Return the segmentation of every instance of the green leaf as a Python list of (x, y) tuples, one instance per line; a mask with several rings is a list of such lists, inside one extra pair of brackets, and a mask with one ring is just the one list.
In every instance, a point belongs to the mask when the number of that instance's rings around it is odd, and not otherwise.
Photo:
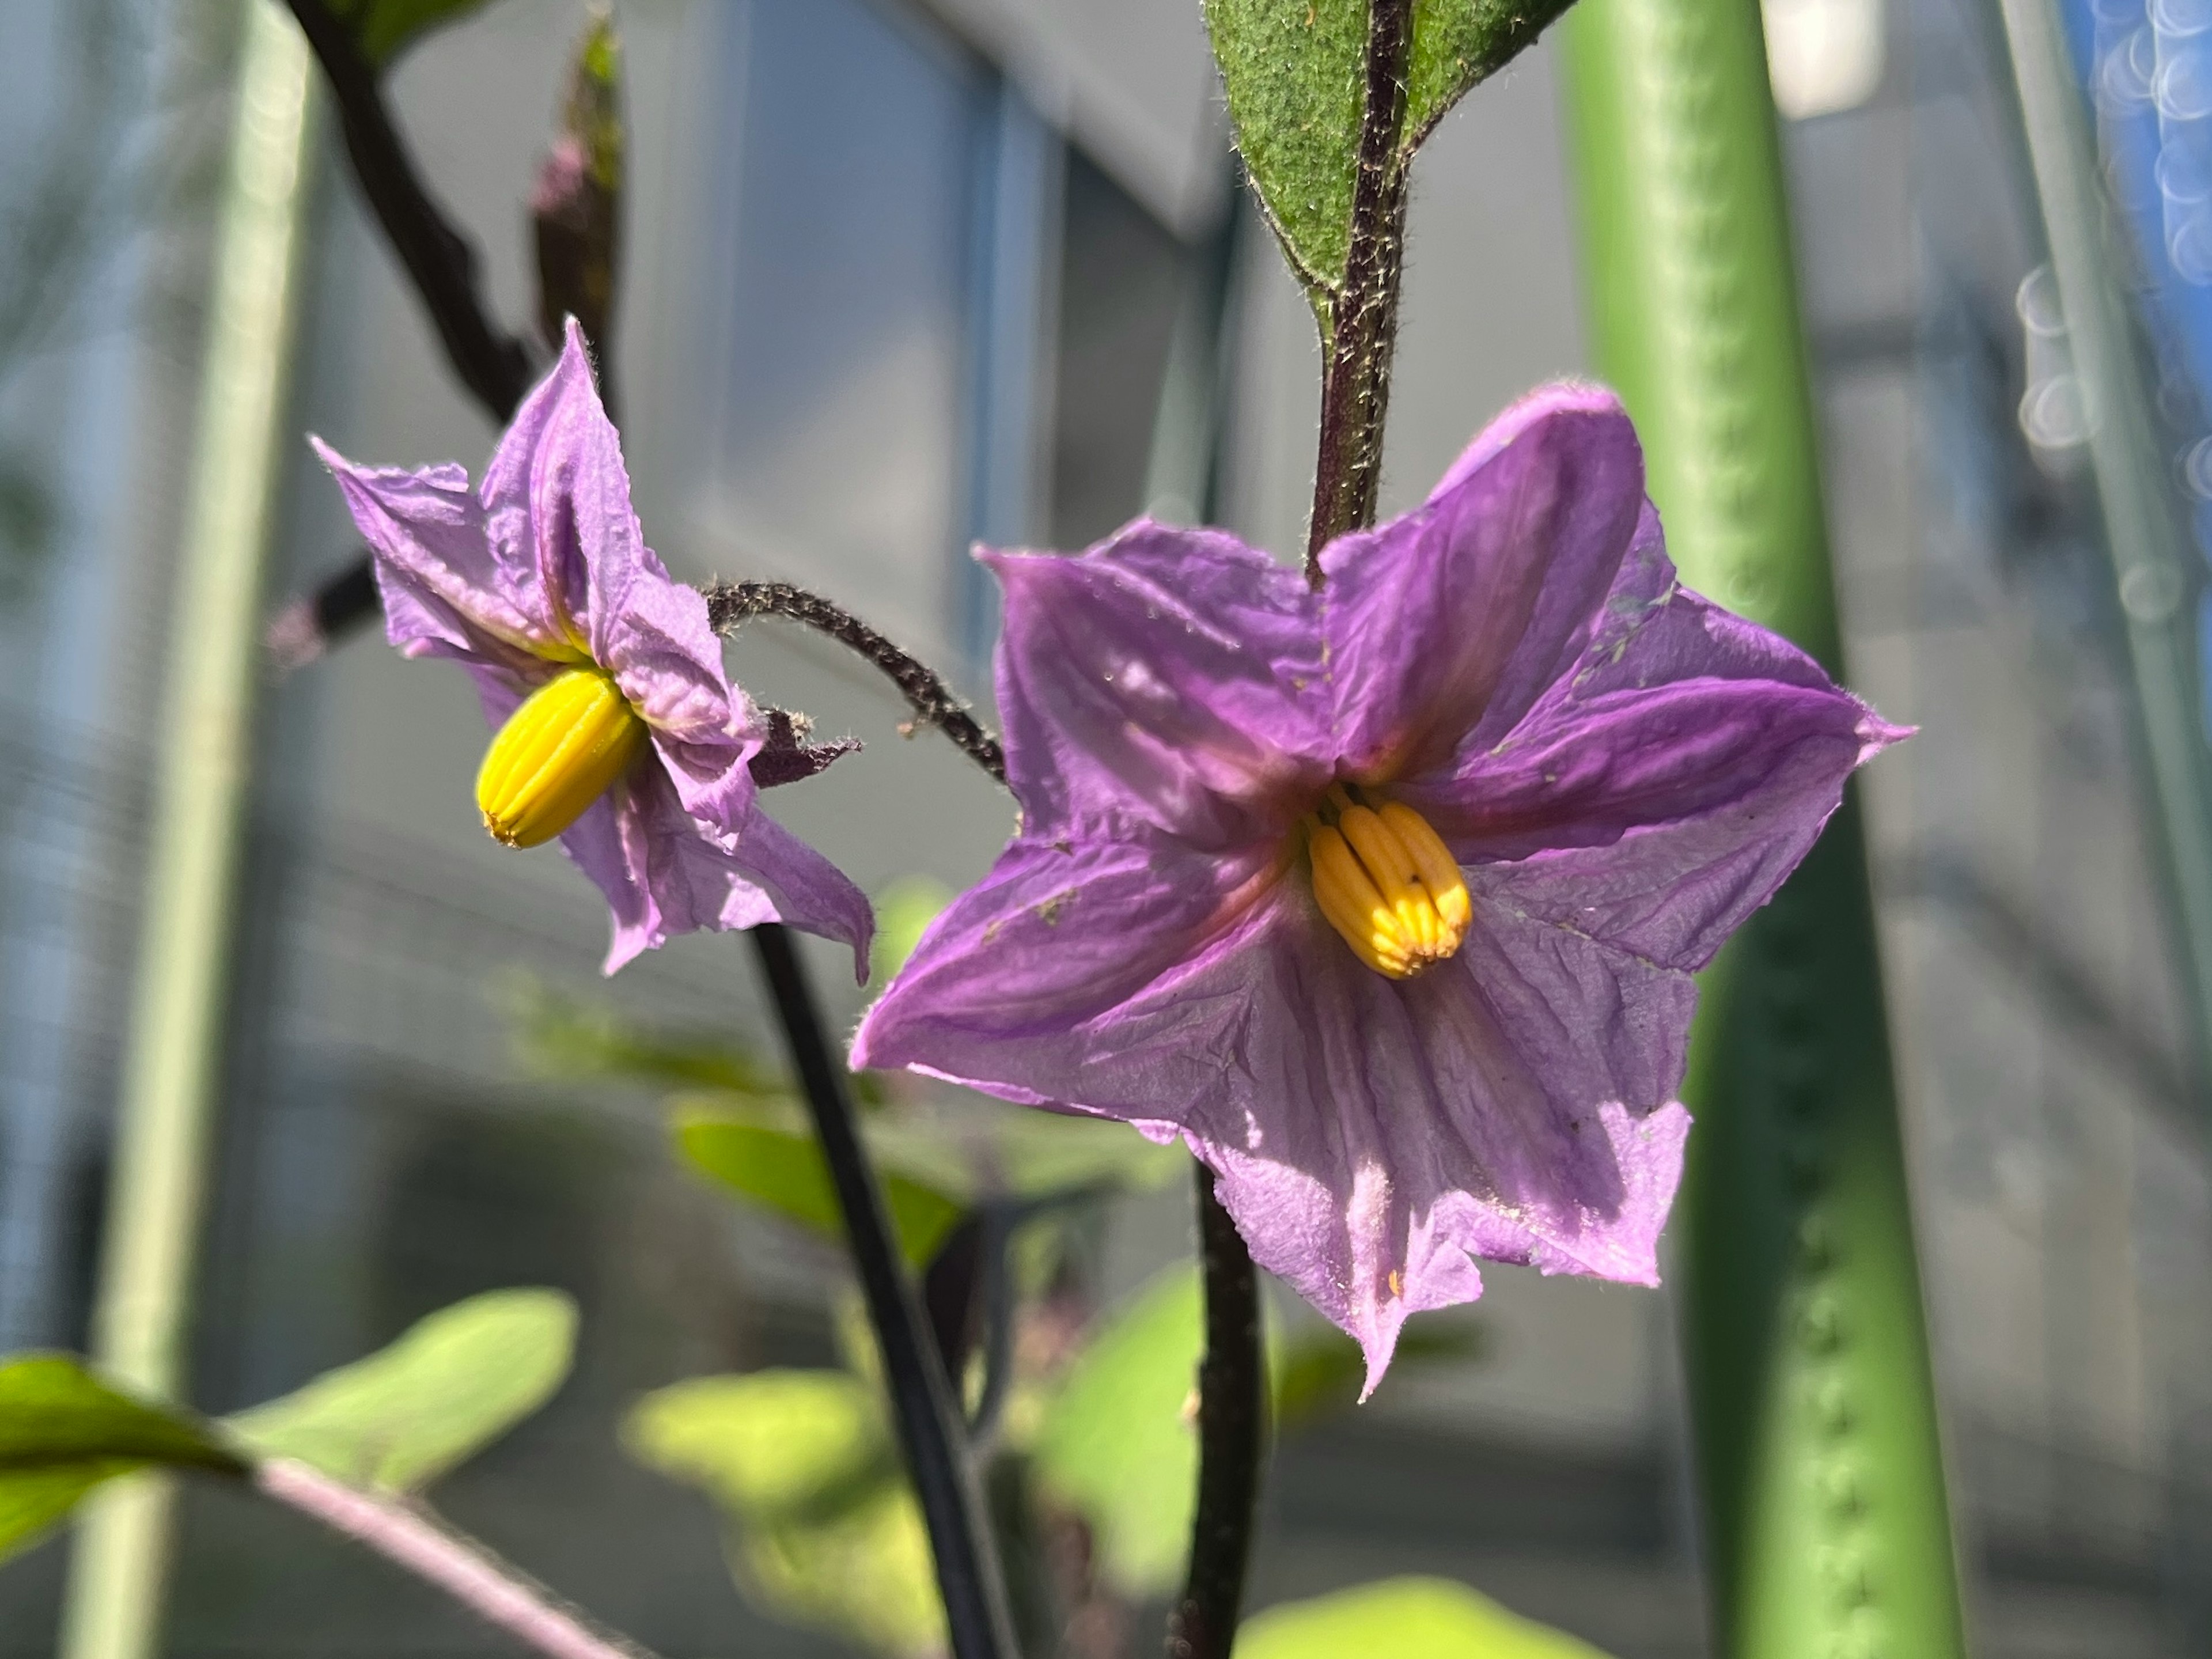
[(1386, 1655), (1389, 1659), (1607, 1659), (1598, 1650), (1565, 1633), (1519, 1617), (1464, 1585), (1437, 1578), (1404, 1577), (1268, 1609), (1247, 1620), (1235, 1644), (1235, 1659), (1340, 1659), (1353, 1654)]
[(529, 1065), (545, 1074), (571, 1080), (581, 1077), (626, 1078), (646, 1083), (702, 1087), (762, 1100), (786, 1099), (789, 1091), (781, 1077), (750, 1051), (724, 1036), (653, 1031), (629, 1023), (605, 1007), (559, 994), (532, 975), (520, 974), (504, 989), (518, 1048)]
[(227, 1419), (228, 1426), (262, 1455), (293, 1457), (357, 1487), (397, 1493), (423, 1488), (535, 1411), (558, 1389), (571, 1364), (577, 1314), (572, 1298), (550, 1289), (514, 1289), (483, 1293), (430, 1315), (374, 1355), (321, 1376), (294, 1393)]
[(245, 1461), (206, 1425), (189, 1414), (134, 1398), (96, 1379), (74, 1357), (34, 1353), (0, 1365), (0, 1560), (17, 1552), (68, 1512), (82, 1496), (106, 1480), (155, 1463), (236, 1473), (246, 1468)]
[(329, 9), (348, 24), (362, 54), (374, 68), (382, 70), (423, 34), (457, 21), (484, 4), (484, 0), (328, 0)]
[(875, 900), (877, 927), (871, 957), (871, 978), (877, 984), (887, 983), (902, 967), (928, 927), (950, 903), (955, 893), (943, 883), (926, 875), (908, 875), (892, 881)]
[(1194, 1265), (1184, 1265), (1157, 1276), (1120, 1310), (1073, 1365), (1046, 1412), (1035, 1449), (1035, 1466), (1048, 1495), (1079, 1512), (1092, 1527), (1102, 1572), (1117, 1589), (1138, 1598), (1172, 1588), (1182, 1570), (1193, 1508), (1197, 1451), (1192, 1407), (1203, 1336), (1200, 1285)]
[[(1269, 1376), (1277, 1424), (1286, 1428), (1357, 1404), (1365, 1370), (1364, 1357), (1356, 1342), (1334, 1327), (1316, 1322), (1270, 1344)], [(1391, 1361), (1393, 1376), (1431, 1363), (1471, 1359), (1481, 1353), (1485, 1338), (1480, 1326), (1463, 1318), (1450, 1322), (1411, 1322), (1402, 1329)]]
[(1359, 125), (1364, 103), (1363, 70), (1368, 11), (1365, 0), (1206, 0), (1204, 9), (1245, 167), (1296, 271), (1310, 289), (1334, 289), (1342, 283), (1348, 251)]
[(861, 1379), (837, 1371), (770, 1370), (746, 1376), (698, 1379), (664, 1389), (639, 1402), (623, 1425), (623, 1442), (635, 1460), (666, 1476), (702, 1488), (716, 1499), (730, 1521), (730, 1555), (739, 1582), (764, 1609), (792, 1622), (836, 1633), (889, 1656), (941, 1652), (945, 1637), (926, 1528), (899, 1470), (875, 1391)]
[[(1311, 294), (1324, 297), (1342, 287), (1349, 248), (1361, 123), (1364, 117), (1369, 0), (1205, 0), (1205, 12), (1244, 165), (1295, 270)], [(1403, 169), (1436, 124), (1468, 90), (1510, 61), (1565, 9), (1568, 0), (1415, 0), (1407, 67), (1407, 109), (1392, 152), (1392, 168)]]
[[(844, 1228), (826, 1161), (813, 1136), (772, 1127), (751, 1118), (685, 1112), (676, 1118), (675, 1135), (680, 1152), (696, 1168), (749, 1200), (833, 1238), (842, 1239)], [(963, 1206), (938, 1189), (908, 1176), (887, 1170), (880, 1176), (893, 1227), (907, 1260), (918, 1265), (927, 1261), (963, 1213)]]

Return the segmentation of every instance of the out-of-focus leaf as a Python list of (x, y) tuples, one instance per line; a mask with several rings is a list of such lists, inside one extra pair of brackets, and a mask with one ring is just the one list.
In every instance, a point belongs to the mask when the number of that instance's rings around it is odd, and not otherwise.
[(1235, 1659), (1346, 1659), (1354, 1655), (1387, 1656), (1387, 1659), (1607, 1659), (1597, 1649), (1555, 1629), (1521, 1618), (1463, 1585), (1443, 1579), (1406, 1576), (1267, 1609), (1246, 1621), (1235, 1644)]
[(247, 1462), (214, 1431), (188, 1413), (134, 1398), (97, 1379), (74, 1357), (32, 1353), (0, 1364), (0, 1560), (16, 1552), (66, 1515), (81, 1498), (106, 1480), (155, 1463), (240, 1473)]
[(1138, 1598), (1168, 1589), (1179, 1576), (1188, 1541), (1197, 1462), (1194, 1418), (1196, 1371), (1202, 1343), (1202, 1293), (1194, 1266), (1185, 1266), (1158, 1275), (1118, 1310), (1074, 1364), (1045, 1412), (1034, 1450), (1035, 1467), (1048, 1494), (1080, 1513), (1092, 1526), (1102, 1574), (1119, 1591)]
[(566, 316), (575, 316), (597, 357), (601, 384), (611, 388), (611, 328), (619, 263), (621, 194), (624, 171), (625, 132), (621, 106), (621, 48), (610, 14), (599, 9), (589, 19), (574, 58), (560, 128), (539, 173), (531, 204), (539, 277), (539, 316), (544, 339), (557, 349)]
[[(1357, 1404), (1365, 1363), (1357, 1343), (1332, 1326), (1310, 1324), (1270, 1344), (1269, 1374), (1277, 1424), (1287, 1428)], [(1473, 1358), (1483, 1352), (1482, 1328), (1463, 1318), (1449, 1323), (1409, 1323), (1402, 1331), (1392, 1358), (1392, 1376), (1424, 1364)]]
[[(1197, 1375), (1203, 1348), (1203, 1292), (1196, 1266), (1188, 1263), (1158, 1275), (1107, 1319), (1044, 1407), (1034, 1447), (1035, 1465), (1049, 1496), (1081, 1513), (1094, 1531), (1103, 1573), (1117, 1589), (1139, 1597), (1171, 1589), (1180, 1574), (1188, 1541), (1198, 1456), (1195, 1428)], [(1271, 1327), (1267, 1336), (1268, 1369), (1277, 1419), (1287, 1426), (1356, 1401), (1364, 1368), (1357, 1343), (1332, 1328), (1301, 1328), (1284, 1337)], [(1479, 1329), (1460, 1325), (1408, 1328), (1402, 1335), (1395, 1364), (1401, 1366), (1465, 1357), (1478, 1351)]]
[(873, 1389), (857, 1376), (834, 1371), (775, 1370), (683, 1382), (647, 1396), (623, 1424), (623, 1442), (636, 1461), (672, 1479), (702, 1488), (716, 1499), (730, 1522), (729, 1553), (739, 1582), (765, 1610), (800, 1625), (830, 1631), (898, 1659), (941, 1651), (945, 1638), (927, 1534), (917, 1507), (902, 1481)]
[(546, 1289), (514, 1289), (480, 1294), (424, 1318), (382, 1351), (322, 1376), (295, 1392), (228, 1419), (227, 1425), (259, 1454), (298, 1459), (356, 1487), (401, 1493), (426, 1486), (539, 1407), (557, 1389), (571, 1363), (576, 1322), (575, 1304), (566, 1294)]
[(742, 1045), (722, 1036), (670, 1035), (646, 1030), (622, 1019), (610, 1010), (562, 997), (532, 977), (518, 976), (509, 986), (507, 995), (520, 1048), (536, 1070), (567, 1079), (590, 1077), (623, 1077), (651, 1084), (704, 1088), (765, 1101), (785, 1099), (789, 1092), (782, 1077)]
[[(1245, 166), (1297, 272), (1312, 294), (1331, 295), (1342, 286), (1348, 256), (1360, 126), (1365, 106), (1364, 67), (1370, 13), (1368, 0), (1205, 0), (1205, 13)], [(1401, 169), (1436, 123), (1470, 88), (1504, 65), (1564, 10), (1568, 0), (1414, 0), (1406, 78), (1407, 106), (1390, 165)]]
[(457, 21), (481, 7), (485, 0), (327, 0), (329, 9), (347, 23), (363, 56), (375, 68), (384, 68), (422, 36), (435, 28)]
[[(681, 1152), (695, 1167), (746, 1199), (834, 1238), (843, 1237), (843, 1224), (825, 1159), (812, 1135), (772, 1127), (748, 1118), (684, 1112), (676, 1118), (675, 1136)], [(959, 1218), (963, 1206), (943, 1192), (892, 1170), (880, 1176), (892, 1224), (907, 1260), (917, 1265), (927, 1261)]]
[(872, 951), (872, 982), (885, 984), (901, 969), (930, 924), (950, 903), (955, 894), (945, 884), (927, 875), (908, 875), (892, 881), (875, 899), (877, 929)]

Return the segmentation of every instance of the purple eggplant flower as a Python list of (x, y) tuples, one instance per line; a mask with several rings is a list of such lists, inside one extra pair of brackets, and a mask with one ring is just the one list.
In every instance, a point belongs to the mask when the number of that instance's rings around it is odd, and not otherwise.
[(858, 1030), (855, 1065), (912, 1067), (1024, 1103), (1126, 1120), (1159, 1140), (1181, 1136), (1205, 1164), (1255, 1256), (1363, 1345), (1372, 1391), (1407, 1314), (1477, 1297), (1476, 1257), (1650, 1285), (1689, 1122), (1678, 1093), (1698, 969), (1812, 847), (1855, 766), (1901, 736), (1790, 644), (1681, 587), (1666, 555), (1631, 422), (1607, 391), (1556, 385), (1526, 398), (1479, 436), (1419, 509), (1327, 548), (1320, 590), (1226, 534), (1139, 522), (1080, 556), (986, 552), (1006, 596), (996, 682), (1021, 827), (989, 874), (939, 917)]
[(453, 658), (469, 669), (495, 737), (477, 783), (487, 829), (507, 845), (532, 846), (557, 836), (570, 857), (604, 891), (613, 914), (606, 973), (680, 933), (779, 921), (850, 945), (863, 980), (873, 921), (866, 899), (840, 871), (762, 811), (750, 763), (769, 736), (769, 721), (730, 680), (701, 593), (674, 580), (641, 536), (617, 433), (600, 403), (581, 332), (572, 320), (559, 364), (526, 400), (495, 452), (479, 490), (456, 463), (417, 471), (358, 467), (315, 441), (373, 554), (391, 641), (404, 655)]

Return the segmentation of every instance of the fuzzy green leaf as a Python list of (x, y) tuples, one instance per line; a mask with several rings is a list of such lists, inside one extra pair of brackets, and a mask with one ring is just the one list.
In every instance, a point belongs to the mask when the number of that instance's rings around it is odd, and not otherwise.
[(293, 1457), (357, 1487), (397, 1493), (423, 1488), (538, 1409), (558, 1388), (571, 1364), (576, 1322), (575, 1305), (566, 1294), (545, 1289), (515, 1289), (483, 1293), (430, 1315), (376, 1354), (319, 1376), (295, 1392), (226, 1419), (228, 1426), (262, 1455)]
[(477, 10), (485, 0), (328, 0), (329, 9), (348, 24), (364, 57), (373, 66), (382, 70), (423, 34)]
[[(1369, 0), (1205, 0), (1205, 12), (1241, 151), (1249, 176), (1302, 282), (1316, 295), (1332, 293), (1342, 286), (1348, 256), (1361, 124), (1364, 115), (1365, 48), (1370, 21)], [(1414, 0), (1407, 67), (1407, 107), (1393, 153), (1393, 166), (1402, 168), (1437, 123), (1471, 88), (1504, 66), (1565, 9), (1568, 0)]]
[[(827, 1164), (817, 1141), (810, 1135), (735, 1116), (684, 1114), (676, 1121), (675, 1133), (680, 1152), (695, 1167), (750, 1200), (833, 1238), (843, 1237), (843, 1223)], [(919, 1266), (929, 1261), (962, 1214), (962, 1205), (933, 1187), (902, 1174), (884, 1172), (881, 1180), (894, 1231), (908, 1261)]]
[(246, 1461), (208, 1427), (186, 1413), (134, 1398), (98, 1380), (74, 1357), (33, 1353), (0, 1365), (0, 1560), (22, 1548), (68, 1512), (82, 1497), (106, 1480), (155, 1463), (240, 1473)]
[(623, 1424), (623, 1443), (638, 1462), (671, 1478), (702, 1488), (715, 1498), (729, 1520), (729, 1557), (741, 1583), (765, 1610), (795, 1623), (835, 1632), (883, 1655), (902, 1656), (941, 1652), (945, 1638), (926, 1528), (902, 1478), (874, 1389), (858, 1376), (835, 1371), (770, 1370), (746, 1376), (702, 1378), (664, 1389), (641, 1401)]
[(1561, 1632), (1519, 1617), (1462, 1584), (1436, 1578), (1406, 1577), (1371, 1583), (1325, 1596), (1273, 1607), (1246, 1622), (1236, 1643), (1235, 1659), (1340, 1659), (1352, 1654), (1387, 1655), (1391, 1659), (1607, 1659), (1597, 1649)]
[(1244, 164), (1295, 269), (1310, 289), (1333, 289), (1341, 284), (1347, 258), (1359, 126), (1364, 103), (1363, 70), (1368, 13), (1366, 0), (1206, 0), (1205, 12)]

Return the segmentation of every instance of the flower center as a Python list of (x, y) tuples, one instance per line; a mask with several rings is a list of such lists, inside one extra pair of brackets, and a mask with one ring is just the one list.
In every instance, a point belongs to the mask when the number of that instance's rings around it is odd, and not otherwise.
[(1410, 979), (1456, 953), (1465, 937), (1472, 915), (1471, 898), (1456, 862), (1435, 830), (1417, 811), (1395, 800), (1370, 807), (1340, 783), (1332, 787), (1327, 801), (1304, 820), (1314, 895), (1323, 915), (1364, 964), (1391, 979)]
[(509, 847), (529, 848), (542, 844), (570, 826), (627, 770), (646, 738), (647, 727), (607, 673), (595, 665), (563, 670), (520, 703), (493, 739), (479, 770), (476, 792), (484, 825), (495, 839)]

